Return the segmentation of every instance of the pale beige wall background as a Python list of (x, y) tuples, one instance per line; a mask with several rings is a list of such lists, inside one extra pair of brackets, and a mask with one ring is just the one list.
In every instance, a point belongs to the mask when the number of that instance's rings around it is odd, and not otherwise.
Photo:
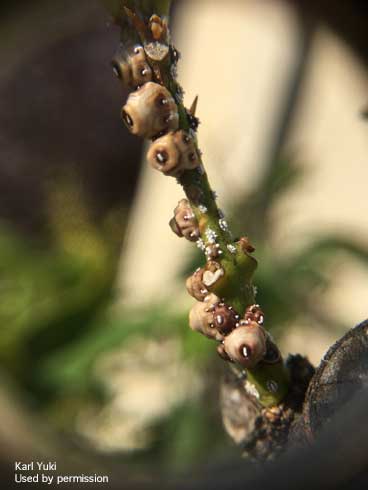
[[(187, 106), (198, 93), (201, 124), (199, 137), (210, 179), (219, 195), (219, 201), (225, 212), (235, 195), (249, 190), (259, 175), (267, 155), (286, 93), (287, 84), (298, 56), (298, 26), (293, 10), (282, 2), (267, 0), (230, 0), (226, 2), (186, 0), (180, 4), (176, 19), (175, 42), (183, 56), (180, 66), (180, 80), (185, 88)], [(359, 116), (359, 112), (367, 103), (367, 75), (347, 47), (322, 25), (315, 38), (301, 97), (287, 146), (306, 167), (308, 176), (303, 185), (285, 197), (275, 211), (276, 234), (273, 245), (287, 251), (309, 239), (312, 233), (331, 230), (346, 230), (368, 242), (368, 199), (366, 192), (368, 177), (368, 129)], [(190, 246), (172, 234), (167, 225), (173, 208), (183, 194), (175, 180), (166, 178), (144, 166), (121, 261), (119, 285), (124, 293), (124, 305), (136, 305), (176, 295), (190, 304), (176, 276), (189, 256)], [(322, 301), (334, 308), (351, 326), (367, 317), (368, 274), (354, 265), (341, 264), (335, 275), (333, 291)], [(305, 325), (295, 325), (284, 341), (284, 349), (308, 354), (316, 363), (335, 337), (316, 331)]]

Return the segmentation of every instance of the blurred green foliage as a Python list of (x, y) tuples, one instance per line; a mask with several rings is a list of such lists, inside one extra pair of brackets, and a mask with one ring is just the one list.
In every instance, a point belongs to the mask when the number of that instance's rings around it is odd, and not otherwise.
[[(115, 217), (109, 217), (102, 223), (93, 223), (82, 189), (76, 183), (79, 179), (60, 180), (49, 191), (49, 220), (50, 239), (47, 245), (38, 243), (17, 234), (8, 225), (0, 227), (0, 283), (2, 298), (0, 305), (0, 319), (2, 326), (0, 337), (0, 365), (12, 378), (16, 385), (27, 393), (38, 412), (58, 429), (74, 435), (76, 418), (85, 407), (109, 403), (109, 394), (94, 368), (101, 357), (122, 347), (138, 335), (142, 340), (175, 338), (180, 341), (182, 361), (207, 372), (215, 357), (211, 343), (194, 335), (187, 327), (187, 311), (174, 312), (166, 305), (152, 305), (140, 311), (126, 311), (118, 316), (112, 309), (115, 299), (115, 286), (121, 243), (126, 221), (124, 213), (117, 211)], [(167, 469), (182, 469), (194, 461), (199, 462), (204, 459), (208, 446), (223, 448), (225, 438), (219, 420), (215, 431), (212, 425), (213, 418), (206, 409), (207, 397), (214, 397), (212, 406), (216, 406), (216, 390), (205, 390), (201, 398), (177, 406), (165, 421), (157, 420), (150, 429), (156, 435), (151, 445), (135, 453), (125, 454), (131, 465), (163, 466)]]
[(274, 210), (281, 200), (287, 198), (289, 192), (295, 190), (308, 179), (303, 165), (290, 158), (286, 158), (270, 161), (256, 187), (238, 203), (231, 215), (235, 233), (240, 234), (246, 232), (257, 249), (255, 255), (260, 264), (255, 279), (259, 292), (257, 299), (267, 313), (270, 320), (266, 327), (275, 333), (279, 332), (297, 319), (317, 328), (324, 328), (340, 330), (353, 327), (346, 325), (331, 311), (327, 311), (323, 304), (323, 296), (333, 283), (335, 270), (346, 260), (356, 260), (365, 268), (368, 264), (368, 246), (338, 231), (334, 233), (310, 235), (309, 240), (303, 240), (303, 245), (297, 249), (291, 248), (292, 252), (286, 252), (281, 246), (273, 247), (275, 230)]
[(99, 227), (91, 221), (86, 208), (80, 200), (81, 192), (75, 185), (59, 182), (59, 190), (50, 191), (49, 209), (50, 215), (50, 241), (48, 245), (33, 242), (10, 231), (7, 227), (3, 226), (0, 236), (0, 280), (2, 299), (0, 306), (0, 315), (2, 327), (0, 338), (0, 359), (3, 365), (29, 388), (34, 390), (38, 383), (35, 367), (45, 356), (75, 341), (82, 335), (86, 334), (91, 327), (91, 321), (111, 300), (119, 249), (114, 239), (115, 228), (109, 219)]

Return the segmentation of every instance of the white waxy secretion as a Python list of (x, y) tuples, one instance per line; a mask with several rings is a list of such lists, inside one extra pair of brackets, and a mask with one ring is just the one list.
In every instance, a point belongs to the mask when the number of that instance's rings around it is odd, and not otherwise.
[(227, 245), (227, 249), (231, 252), (229, 253), (236, 254), (237, 250), (235, 246), (231, 244)]
[(196, 243), (197, 246), (200, 250), (205, 251), (206, 247), (205, 243), (204, 242), (201, 238), (199, 238)]
[(210, 228), (209, 227), (206, 231), (206, 235), (208, 242), (212, 244), (216, 243), (217, 235), (215, 231)]
[(221, 218), (219, 221), (219, 225), (222, 230), (224, 231), (228, 231), (229, 227), (227, 221), (225, 219)]
[(215, 284), (224, 274), (224, 270), (221, 268), (213, 272), (209, 270), (205, 271), (203, 275), (203, 283), (208, 287), (209, 287)]

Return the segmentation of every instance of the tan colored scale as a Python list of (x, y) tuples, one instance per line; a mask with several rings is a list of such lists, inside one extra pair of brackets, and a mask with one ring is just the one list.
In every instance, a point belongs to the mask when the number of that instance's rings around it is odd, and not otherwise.
[(192, 241), (197, 241), (200, 235), (199, 229), (198, 222), (189, 203), (188, 199), (182, 199), (178, 204), (174, 211), (174, 217), (170, 221), (170, 226), (174, 233), (180, 237), (184, 236), (187, 240)]
[(257, 304), (253, 304), (255, 305), (248, 306), (244, 315), (244, 320), (249, 323), (254, 322), (258, 323), (259, 325), (263, 325), (264, 321), (264, 314), (259, 305)]
[(244, 321), (240, 322), (240, 326), (233, 330), (229, 335), (225, 337), (224, 344), (225, 351), (231, 359), (248, 369), (254, 368), (264, 357), (266, 353), (266, 334), (263, 328), (255, 322), (248, 324)]
[(192, 170), (196, 168), (200, 165), (200, 157), (196, 147), (195, 142), (191, 136), (182, 130), (180, 131), (172, 132), (161, 137), (152, 143), (147, 155), (148, 161), (152, 167), (167, 176), (178, 177), (186, 170)]
[(152, 34), (152, 36), (155, 41), (159, 41), (165, 39), (168, 33), (168, 28), (166, 19), (163, 20), (163, 19), (156, 14), (155, 14), (151, 16), (149, 23), (149, 27)]
[(169, 91), (164, 87), (158, 84), (152, 82), (148, 82), (135, 92), (131, 93), (126, 104), (122, 110), (122, 117), (127, 127), (132, 134), (146, 138), (151, 139), (164, 132), (176, 130), (179, 124), (178, 110), (175, 102)]
[(209, 294), (209, 291), (203, 282), (203, 278), (204, 268), (199, 268), (186, 280), (186, 287), (189, 294), (193, 297), (199, 301), (204, 301), (205, 297)]
[(255, 251), (255, 247), (251, 244), (248, 237), (241, 237), (238, 242), (238, 244), (245, 254), (246, 253), (252, 253)]
[(223, 335), (214, 327), (213, 322), (214, 313), (213, 312), (219, 299), (216, 295), (212, 294), (206, 296), (203, 302), (197, 302), (192, 308), (189, 315), (189, 325), (191, 329), (200, 333), (204, 335), (209, 338), (219, 341), (223, 341)]
[(146, 59), (146, 55), (142, 46), (136, 46), (131, 54), (128, 55), (120, 53), (116, 55), (112, 62), (113, 69), (118, 78), (126, 85), (135, 89), (151, 81), (153, 77), (152, 70)]

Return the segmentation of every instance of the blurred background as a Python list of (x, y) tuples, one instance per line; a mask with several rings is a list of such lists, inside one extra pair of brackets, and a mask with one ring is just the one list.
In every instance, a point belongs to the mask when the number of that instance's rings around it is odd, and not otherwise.
[[(184, 279), (202, 260), (198, 251), (172, 234), (167, 224), (182, 193), (176, 182), (150, 170), (145, 164), (143, 143), (126, 132), (118, 115), (127, 95), (113, 75), (110, 65), (120, 35), (99, 1), (7, 0), (0, 4), (0, 70), (0, 380), (0, 459), (7, 461), (36, 454), (55, 458), (68, 465), (118, 472), (125, 466), (148, 478), (154, 473), (171, 475), (241, 457), (223, 430), (218, 403), (219, 380), (227, 368), (216, 356), (213, 344), (188, 330), (187, 317), (192, 300), (185, 293)], [(367, 317), (368, 267), (368, 168), (367, 9), (365, 1), (305, 2), (274, 0), (176, 0), (173, 11), (173, 38), (183, 57), (178, 71), (188, 105), (199, 94), (200, 142), (209, 176), (236, 234), (248, 234), (256, 247), (258, 300), (266, 313), (268, 327), (286, 354), (300, 352), (317, 365), (327, 348), (344, 332)]]

